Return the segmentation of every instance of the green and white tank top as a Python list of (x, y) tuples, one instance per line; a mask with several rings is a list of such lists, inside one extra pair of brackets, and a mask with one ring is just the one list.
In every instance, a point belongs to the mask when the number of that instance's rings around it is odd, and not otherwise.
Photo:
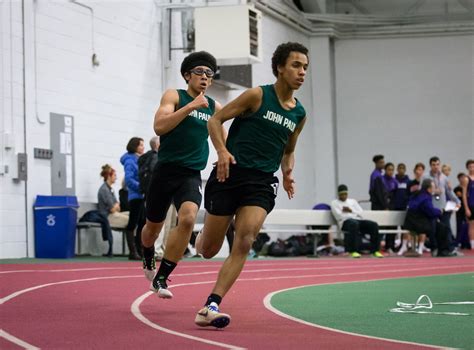
[(263, 92), (261, 107), (254, 113), (248, 116), (235, 118), (230, 128), (226, 144), (227, 149), (235, 157), (238, 167), (257, 169), (269, 173), (273, 173), (277, 171), (280, 165), (284, 150), (289, 137), (295, 130), (298, 124), (305, 118), (306, 114), (304, 108), (298, 100), (296, 100), (296, 106), (290, 110), (284, 109), (280, 104), (273, 85), (260, 86)]
[[(203, 108), (193, 111), (187, 116), (172, 130), (160, 137), (160, 146), (158, 152), (158, 163), (174, 163), (180, 166), (196, 170), (203, 170), (207, 164), (209, 153), (207, 121), (214, 114), (215, 108), (215, 101), (209, 97), (205, 96), (210, 104), (207, 108)], [(194, 100), (194, 98), (188, 94), (186, 90), (177, 90), (179, 97), (179, 102), (176, 110), (181, 108)]]

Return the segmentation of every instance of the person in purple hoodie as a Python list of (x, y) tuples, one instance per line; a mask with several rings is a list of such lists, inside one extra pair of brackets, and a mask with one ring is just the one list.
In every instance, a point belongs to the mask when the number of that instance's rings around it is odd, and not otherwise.
[[(128, 190), (128, 199), (130, 211), (126, 234), (127, 242), (129, 249), (129, 260), (141, 260), (138, 250), (141, 245), (141, 230), (144, 224), (144, 203), (143, 196), (140, 189), (138, 174), (138, 159), (144, 152), (144, 142), (142, 138), (132, 137), (129, 141), (126, 148), (127, 152), (119, 159), (124, 168), (125, 174), (125, 180)], [(135, 229), (137, 228), (136, 239), (134, 233)]]
[(393, 210), (406, 210), (408, 202), (409, 195), (408, 184), (411, 182), (407, 174), (406, 176), (406, 165), (403, 163), (399, 163), (397, 167), (397, 174), (395, 175), (395, 179), (397, 183), (397, 188), (394, 194), (393, 205)]
[(421, 190), (412, 195), (409, 200), (407, 213), (403, 227), (406, 229), (418, 233), (426, 232), (429, 238), (432, 256), (454, 256), (457, 255), (450, 251), (449, 238), (449, 229), (440, 221), (443, 211), (433, 206), (432, 199), (432, 195), (435, 189), (433, 180), (429, 179), (424, 179), (421, 185)]
[[(373, 195), (372, 206), (372, 210), (394, 210), (394, 197), (397, 190), (397, 182), (394, 177), (394, 164), (389, 162), (385, 166), (385, 171), (384, 175), (377, 177), (374, 182)], [(385, 250), (391, 254), (392, 254), (395, 248), (395, 235), (385, 235)]]

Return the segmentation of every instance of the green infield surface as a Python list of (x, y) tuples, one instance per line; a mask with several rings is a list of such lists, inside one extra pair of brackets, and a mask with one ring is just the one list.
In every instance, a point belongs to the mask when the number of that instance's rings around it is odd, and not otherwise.
[[(309, 286), (279, 292), (272, 296), (271, 305), (282, 313), (313, 324), (348, 332), (377, 337), (453, 348), (474, 349), (474, 304), (448, 305), (435, 305), (441, 302), (474, 302), (474, 274), (462, 274), (394, 279)], [(393, 313), (388, 310), (397, 308), (397, 301), (414, 304), (421, 295), (428, 295), (434, 305), (432, 309), (421, 309), (420, 311), (443, 313), (461, 313), (470, 314), (465, 316), (428, 313), (424, 314), (404, 313)]]

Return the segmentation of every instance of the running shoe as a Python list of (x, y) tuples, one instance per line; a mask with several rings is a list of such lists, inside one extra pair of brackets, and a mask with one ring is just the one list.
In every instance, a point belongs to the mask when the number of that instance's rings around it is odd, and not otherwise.
[(156, 273), (156, 264), (155, 259), (154, 257), (148, 258), (150, 259), (145, 258), (145, 253), (142, 260), (143, 262), (143, 268), (144, 274), (147, 280), (152, 281), (153, 281), (154, 278)]
[(174, 296), (173, 295), (168, 289), (166, 278), (162, 277), (158, 277), (158, 278), (155, 277), (152, 282), (150, 286), (150, 290), (158, 295), (159, 298), (170, 299)]
[(349, 254), (350, 257), (355, 258), (361, 258), (361, 254), (360, 254), (357, 252), (353, 252)]
[(214, 302), (213, 302), (201, 309), (197, 314), (195, 319), (195, 323), (199, 326), (204, 327), (212, 326), (218, 328), (223, 328), (227, 326), (230, 322), (231, 318), (229, 314), (220, 313), (218, 305)]
[(381, 252), (377, 251), (372, 254), (372, 255), (377, 258), (384, 258), (384, 256)]

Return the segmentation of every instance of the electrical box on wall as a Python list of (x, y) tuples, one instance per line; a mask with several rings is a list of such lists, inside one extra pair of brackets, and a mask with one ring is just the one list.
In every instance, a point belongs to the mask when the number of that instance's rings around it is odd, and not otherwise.
[(209, 52), (215, 56), (219, 65), (242, 65), (262, 62), (262, 53), (261, 12), (248, 5), (241, 5), (237, 6), (213, 6), (196, 8), (194, 14), (195, 38), (195, 50), (198, 51), (204, 50)]

